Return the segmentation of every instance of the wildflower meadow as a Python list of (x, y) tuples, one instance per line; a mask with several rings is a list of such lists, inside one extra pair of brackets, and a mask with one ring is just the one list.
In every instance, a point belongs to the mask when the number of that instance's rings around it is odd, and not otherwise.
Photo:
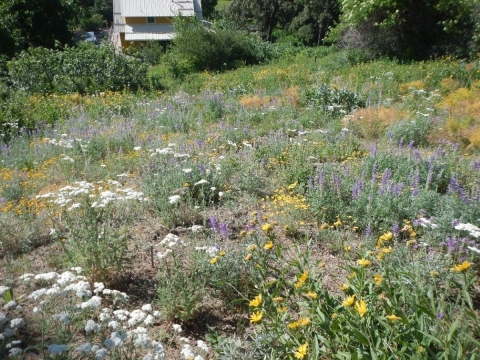
[[(480, 355), (480, 100), (480, 62), (449, 58), (404, 64), (389, 59), (358, 63), (348, 53), (320, 48), (288, 52), (266, 65), (256, 65), (223, 72), (195, 72), (184, 76), (161, 91), (124, 90), (79, 94), (19, 95), (1, 109), (0, 186), (0, 358), (5, 359), (376, 359), (477, 359)], [(153, 67), (152, 76), (164, 70)]]

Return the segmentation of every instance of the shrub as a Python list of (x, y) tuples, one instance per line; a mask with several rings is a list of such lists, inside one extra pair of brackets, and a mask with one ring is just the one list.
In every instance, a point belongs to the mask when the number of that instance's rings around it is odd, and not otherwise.
[(337, 89), (331, 87), (324, 83), (323, 85), (309, 89), (304, 93), (304, 102), (313, 106), (323, 111), (332, 113), (333, 115), (337, 115), (341, 113), (351, 113), (355, 108), (364, 107), (365, 104), (358, 94), (349, 90), (346, 88)]
[(91, 44), (81, 44), (77, 47), (67, 47), (63, 50), (51, 50), (44, 48), (32, 48), (19, 54), (17, 58), (8, 63), (10, 81), (15, 89), (23, 90), (29, 93), (94, 93), (100, 91), (117, 91), (125, 89), (135, 90), (143, 86), (146, 82), (146, 65), (141, 63), (137, 60), (118, 54), (113, 47), (107, 46), (96, 47)]
[[(196, 21), (194, 24), (184, 21), (177, 21), (175, 24), (177, 35), (174, 40), (175, 47), (173, 48), (172, 52), (181, 59), (189, 59), (193, 71), (214, 70), (219, 71), (267, 61), (271, 57), (272, 46), (265, 43), (255, 36), (249, 35), (243, 32), (220, 27), (206, 28)], [(179, 60), (180, 64), (184, 60)]]

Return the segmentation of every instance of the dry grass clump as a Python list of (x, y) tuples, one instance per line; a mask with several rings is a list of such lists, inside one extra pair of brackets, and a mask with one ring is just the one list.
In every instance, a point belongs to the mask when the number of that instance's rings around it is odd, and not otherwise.
[(425, 86), (426, 87), (423, 81), (421, 80), (416, 80), (414, 81), (413, 81), (405, 83), (399, 85), (399, 90), (401, 94), (406, 94), (411, 90), (425, 90)]
[(353, 115), (353, 116), (349, 121), (354, 130), (365, 139), (369, 140), (373, 140), (383, 136), (386, 128), (399, 120), (405, 118), (409, 115), (406, 111), (395, 108), (387, 108), (383, 106), (379, 108), (375, 107), (370, 107), (356, 110)]

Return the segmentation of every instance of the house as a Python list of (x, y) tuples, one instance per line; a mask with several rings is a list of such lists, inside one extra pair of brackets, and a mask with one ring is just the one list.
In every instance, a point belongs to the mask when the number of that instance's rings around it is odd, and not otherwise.
[(117, 38), (117, 43), (123, 48), (128, 47), (131, 41), (147, 41), (151, 40), (162, 41), (166, 41), (171, 40), (174, 36), (174, 28), (172, 24), (173, 18), (178, 16), (187, 17), (196, 16), (200, 22), (202, 18), (201, 0), (113, 0), (114, 24), (114, 38)]

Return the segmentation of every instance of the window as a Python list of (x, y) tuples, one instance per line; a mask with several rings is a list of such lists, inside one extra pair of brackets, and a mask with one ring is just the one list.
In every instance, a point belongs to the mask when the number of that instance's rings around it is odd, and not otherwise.
[(147, 23), (150, 24), (155, 23), (155, 18), (153, 17), (147, 17), (146, 20), (147, 18)]

